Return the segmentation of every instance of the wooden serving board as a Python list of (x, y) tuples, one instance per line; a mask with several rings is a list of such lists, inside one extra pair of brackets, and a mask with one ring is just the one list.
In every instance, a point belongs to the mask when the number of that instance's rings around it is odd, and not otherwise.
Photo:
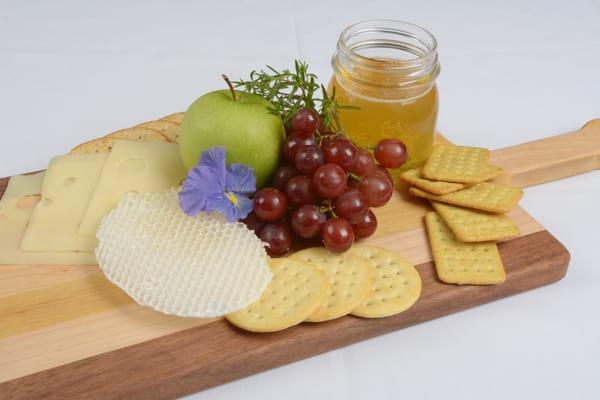
[[(97, 398), (102, 399), (125, 398), (164, 399), (187, 394), (401, 328), (555, 282), (565, 276), (570, 254), (555, 238), (521, 208), (514, 209), (509, 215), (521, 228), (521, 236), (500, 244), (499, 248), (507, 273), (507, 282), (494, 286), (462, 286), (446, 285), (437, 280), (422, 221), (424, 213), (429, 209), (426, 202), (409, 197), (401, 186), (390, 203), (376, 212), (380, 223), (377, 234), (365, 242), (396, 251), (416, 265), (423, 282), (422, 296), (410, 310), (395, 316), (381, 319), (363, 319), (349, 316), (325, 323), (305, 324), (277, 333), (253, 334), (236, 329), (222, 319), (196, 319), (167, 316), (136, 304), (122, 291), (108, 282), (96, 266), (0, 265), (0, 399), (39, 398), (50, 399)], [(600, 157), (600, 120), (593, 120), (578, 131), (493, 152), (492, 162), (504, 168), (507, 173), (500, 180), (521, 186), (545, 182), (598, 168)], [(9, 181), (0, 179), (0, 196)]]

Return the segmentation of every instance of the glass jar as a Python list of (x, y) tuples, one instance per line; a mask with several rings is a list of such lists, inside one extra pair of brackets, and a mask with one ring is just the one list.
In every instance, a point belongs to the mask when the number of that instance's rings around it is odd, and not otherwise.
[(335, 91), (336, 100), (341, 105), (356, 107), (358, 109), (340, 109), (338, 113), (342, 128), (359, 146), (374, 147), (379, 140), (385, 138), (397, 138), (403, 141), (408, 149), (408, 162), (400, 169), (392, 172), (396, 175), (401, 171), (421, 165), (429, 156), (433, 143), (438, 110), (438, 94), (435, 81), (440, 71), (437, 53), (437, 43), (433, 35), (424, 29), (409, 23), (390, 20), (372, 20), (355, 24), (342, 31), (337, 44), (337, 50), (332, 59), (334, 74), (329, 84), (330, 95)]

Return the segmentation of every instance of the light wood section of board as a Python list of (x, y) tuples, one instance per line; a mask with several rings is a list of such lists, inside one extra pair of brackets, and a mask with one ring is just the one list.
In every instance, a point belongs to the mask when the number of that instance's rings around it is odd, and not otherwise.
[(491, 155), (490, 162), (503, 168), (505, 173), (499, 177), (497, 181), (520, 187), (526, 187), (564, 178), (587, 172), (600, 168), (600, 119), (595, 119), (588, 122), (580, 129), (576, 131), (513, 146), (493, 151)]
[(59, 323), (0, 340), (0, 382), (6, 381), (95, 355), (131, 345), (212, 322), (212, 319), (192, 319), (165, 315), (135, 304), (122, 307)]
[[(214, 319), (197, 319), (168, 316), (133, 303), (129, 297), (107, 281), (97, 267), (87, 267), (82, 271), (75, 267), (55, 270), (59, 277), (30, 266), (23, 276), (11, 266), (8, 271), (9, 280), (0, 280), (0, 320), (4, 321), (0, 329), (0, 382), (5, 381), (155, 338), (214, 321)], [(379, 211), (384, 217), (382, 227), (387, 234), (375, 236), (365, 242), (398, 252), (415, 265), (425, 263), (432, 259), (423, 225), (423, 216), (428, 209), (427, 202), (419, 200), (408, 204), (397, 199)], [(520, 228), (522, 236), (544, 230), (535, 220), (520, 208), (515, 208), (509, 215)], [(27, 282), (26, 276), (32, 272), (40, 278), (35, 286), (26, 285), (18, 292), (14, 286)]]
[[(168, 316), (136, 304), (125, 294), (107, 281), (97, 267), (35, 266), (0, 266), (0, 383), (71, 362), (164, 336), (215, 321)], [(491, 162), (506, 169), (502, 180), (517, 186), (526, 186), (564, 177), (598, 168), (600, 157), (600, 120), (593, 120), (579, 131), (492, 152)], [(423, 224), (423, 216), (430, 208), (426, 201), (409, 197), (404, 186), (400, 186), (388, 206), (375, 210), (379, 223), (377, 233), (366, 242), (398, 252), (415, 265), (430, 262), (431, 257)], [(520, 228), (522, 236), (542, 231), (542, 227), (522, 209), (516, 208), (509, 214)], [(6, 180), (1, 180), (0, 189), (5, 186)]]

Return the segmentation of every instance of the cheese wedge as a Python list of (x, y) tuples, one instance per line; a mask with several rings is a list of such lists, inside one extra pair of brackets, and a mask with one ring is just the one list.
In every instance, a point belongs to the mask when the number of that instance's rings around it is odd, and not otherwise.
[(127, 192), (160, 192), (180, 185), (186, 175), (186, 171), (181, 162), (178, 145), (171, 143), (127, 141), (116, 141), (103, 168), (98, 184), (94, 191), (78, 231), (80, 235), (89, 236), (94, 236), (103, 217), (107, 215), (118, 203)]
[(107, 158), (107, 154), (70, 154), (53, 158), (47, 169), (42, 186), (42, 198), (33, 211), (21, 242), (21, 249), (27, 251), (83, 251), (92, 252), (98, 243), (93, 235), (83, 236), (78, 234), (78, 229), (86, 211), (93, 192), (98, 182), (102, 168)]

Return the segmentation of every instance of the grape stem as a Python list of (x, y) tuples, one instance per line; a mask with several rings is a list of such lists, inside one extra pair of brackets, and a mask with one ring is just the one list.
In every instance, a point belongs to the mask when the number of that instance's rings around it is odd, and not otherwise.
[(350, 178), (354, 179), (360, 182), (362, 179), (362, 177), (353, 173), (350, 173), (348, 174)]
[(233, 85), (229, 78), (224, 74), (221, 74), (222, 78), (224, 79), (228, 86), (230, 90), (232, 95), (233, 101), (237, 101), (237, 98), (235, 90)]
[(325, 214), (328, 213), (334, 218), (337, 218), (337, 215), (334, 210), (331, 200), (324, 200), (321, 205), (320, 208), (320, 212)]

